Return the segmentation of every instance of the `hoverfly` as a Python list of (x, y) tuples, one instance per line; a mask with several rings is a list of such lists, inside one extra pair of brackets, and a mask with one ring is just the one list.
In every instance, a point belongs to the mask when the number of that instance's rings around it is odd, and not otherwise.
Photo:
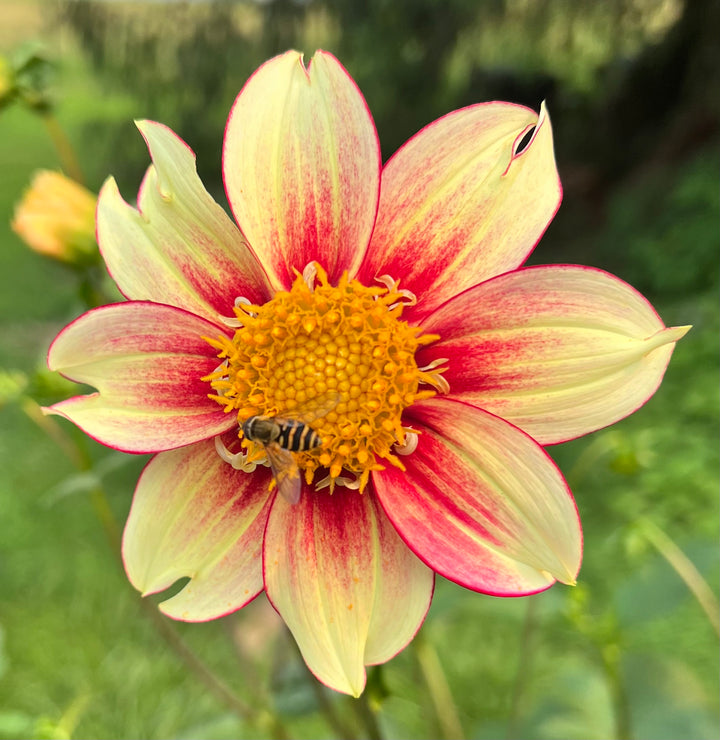
[(256, 415), (248, 418), (242, 425), (243, 437), (262, 446), (267, 456), (279, 492), (290, 504), (296, 504), (299, 500), (301, 492), (301, 477), (299, 469), (292, 453), (303, 452), (318, 448), (322, 443), (322, 437), (308, 424), (328, 413), (337, 403), (339, 395), (334, 393), (329, 397), (324, 396), (319, 400), (314, 398), (312, 410), (307, 407), (292, 411), (289, 415), (272, 417)]

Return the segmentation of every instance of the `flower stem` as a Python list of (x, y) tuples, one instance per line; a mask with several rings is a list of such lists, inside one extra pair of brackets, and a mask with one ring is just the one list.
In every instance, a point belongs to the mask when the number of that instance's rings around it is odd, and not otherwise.
[(641, 523), (641, 531), (646, 538), (665, 559), (683, 581), (694, 596), (706, 615), (715, 632), (720, 636), (720, 605), (713, 591), (692, 562), (667, 534), (651, 521), (644, 518)]
[(442, 737), (448, 740), (463, 740), (465, 735), (451, 691), (436, 650), (422, 632), (415, 637), (413, 644), (418, 662), (433, 705)]
[[(257, 716), (254, 710), (233, 693), (226, 683), (217, 677), (208, 667), (184, 642), (178, 632), (171, 624), (157, 609), (154, 603), (140, 598), (139, 603), (144, 613), (148, 617), (164, 640), (183, 661), (203, 682), (218, 699), (242, 719), (248, 721), (256, 720)], [(287, 738), (287, 734), (283, 732), (274, 736), (282, 739)]]
[(319, 707), (322, 713), (325, 717), (328, 723), (335, 731), (339, 737), (349, 740), (356, 740), (357, 735), (340, 717), (336, 711), (327, 695), (323, 686), (312, 676), (310, 680), (312, 689)]
[(236, 612), (233, 619), (223, 619), (223, 625), (226, 630), (228, 638), (233, 646), (235, 654), (242, 667), (246, 685), (252, 694), (252, 702), (269, 705), (271, 699), (258, 670), (256, 664), (252, 658), (240, 644), (237, 638), (238, 631), (243, 628)]
[(594, 438), (590, 444), (585, 447), (575, 461), (565, 476), (566, 481), (572, 490), (589, 474), (597, 463), (617, 447), (616, 435), (612, 432), (602, 434)]
[(78, 470), (84, 470), (85, 459), (78, 447), (61, 428), (53, 418), (45, 415), (37, 402), (28, 396), (22, 396), (19, 402), (22, 410), (30, 420), (34, 422), (62, 451), (65, 455)]
[[(73, 441), (53, 418), (45, 415), (36, 401), (25, 395), (20, 401), (21, 407), (25, 414), (53, 440), (79, 471), (86, 472), (92, 469), (92, 462), (85, 450)], [(106, 496), (102, 488), (94, 485), (90, 491), (90, 499), (94, 511), (101, 523), (113, 552), (118, 552), (120, 543), (120, 529), (110, 507)]]
[(366, 729), (369, 740), (383, 740), (382, 732), (378, 722), (376, 712), (370, 704), (368, 697), (367, 692), (363, 692), (355, 701), (353, 705), (356, 714)]
[(614, 710), (615, 728), (613, 735), (617, 740), (629, 740), (632, 736), (631, 728), (630, 705), (620, 668), (620, 650), (617, 644), (599, 645), (601, 660), (611, 692)]
[(533, 638), (537, 621), (537, 600), (532, 597), (527, 597), (527, 605), (519, 648), (519, 657), (517, 665), (506, 734), (508, 740), (516, 736), (521, 706), (528, 678), (531, 674), (531, 667), (534, 647)]
[(90, 702), (90, 694), (86, 692), (82, 692), (75, 698), (65, 710), (59, 720), (52, 729), (54, 731), (51, 737), (65, 737), (70, 738), (74, 736), (78, 725)]
[(77, 158), (73, 147), (69, 139), (60, 125), (56, 117), (50, 112), (46, 111), (41, 114), (47, 130), (59, 157), (61, 166), (67, 175), (80, 184), (84, 184), (84, 178)]

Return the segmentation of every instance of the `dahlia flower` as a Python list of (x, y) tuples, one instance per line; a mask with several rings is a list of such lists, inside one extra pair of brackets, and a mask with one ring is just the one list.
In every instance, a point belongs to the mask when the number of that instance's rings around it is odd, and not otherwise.
[[(410, 643), (431, 603), (435, 572), (474, 591), (503, 596), (537, 593), (557, 581), (574, 584), (581, 560), (581, 528), (572, 493), (543, 447), (610, 425), (640, 407), (657, 389), (682, 328), (666, 328), (648, 302), (623, 281), (599, 270), (570, 265), (521, 267), (560, 205), (561, 196), (548, 113), (497, 101), (452, 112), (421, 130), (382, 167), (377, 135), (366, 101), (335, 57), (319, 51), (307, 67), (293, 50), (259, 67), (239, 93), (226, 124), (223, 155), (224, 186), (237, 226), (205, 190), (196, 173), (194, 153), (161, 123), (138, 121), (152, 159), (134, 207), (123, 201), (112, 177), (102, 186), (97, 209), (97, 235), (103, 258), (127, 301), (91, 310), (62, 330), (49, 349), (49, 367), (98, 390), (50, 407), (105, 445), (131, 453), (156, 453), (140, 476), (124, 534), (122, 555), (130, 582), (144, 594), (160, 592), (185, 576), (191, 580), (159, 608), (172, 618), (203, 622), (236, 611), (264, 591), (291, 631), (312, 673), (331, 688), (357, 696), (365, 685), (365, 666), (387, 661)], [(290, 436), (259, 439), (247, 432), (258, 417), (286, 433), (293, 422), (316, 443), (291, 447)], [(281, 474), (298, 480), (283, 497)], [(280, 454), (289, 468), (267, 467)]]

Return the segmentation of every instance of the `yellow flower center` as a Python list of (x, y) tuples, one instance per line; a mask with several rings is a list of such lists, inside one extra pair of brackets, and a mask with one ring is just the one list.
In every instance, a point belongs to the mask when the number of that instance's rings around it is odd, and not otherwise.
[[(402, 424), (402, 411), (419, 399), (432, 397), (437, 391), (419, 388), (422, 383), (445, 392), (447, 384), (437, 361), (427, 368), (418, 368), (415, 358), (416, 349), (439, 338), (435, 335), (421, 335), (421, 329), (401, 320), (404, 303), (415, 298), (387, 277), (381, 280), (387, 287), (367, 287), (344, 274), (336, 287), (329, 284), (326, 272), (313, 262), (297, 277), (290, 291), (279, 292), (262, 306), (239, 303), (235, 309), (237, 330), (232, 338), (206, 339), (219, 350), (220, 367), (208, 378), (215, 392), (209, 396), (225, 407), (225, 411), (238, 413), (239, 437), (243, 438), (243, 422), (254, 416), (268, 417), (282, 424), (289, 420), (301, 421), (317, 433), (315, 440), (323, 440), (316, 447), (291, 453), (310, 484), (319, 467), (329, 471), (318, 486), (342, 484), (363, 490), (372, 471), (384, 468), (384, 462), (405, 469), (396, 455), (408, 446), (410, 430)], [(238, 469), (250, 470), (267, 458), (262, 443), (244, 438), (241, 461), (231, 460)]]

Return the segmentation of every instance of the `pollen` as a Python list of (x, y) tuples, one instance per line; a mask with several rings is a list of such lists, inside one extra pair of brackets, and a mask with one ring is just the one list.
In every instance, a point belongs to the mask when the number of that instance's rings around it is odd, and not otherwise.
[[(442, 363), (419, 369), (414, 356), (420, 347), (438, 339), (401, 319), (404, 307), (415, 298), (386, 275), (380, 279), (384, 286), (366, 286), (343, 275), (336, 286), (331, 285), (323, 268), (311, 262), (302, 275), (298, 274), (290, 290), (279, 292), (263, 306), (237, 302), (232, 325), (237, 327), (233, 337), (205, 338), (218, 352), (220, 364), (214, 373), (204, 379), (213, 387), (209, 396), (223, 406), (226, 412), (236, 414), (241, 439), (243, 422), (252, 416), (298, 420), (313, 428), (322, 442), (312, 449), (291, 453), (309, 485), (315, 480), (318, 488), (342, 486), (363, 491), (371, 473), (389, 464), (405, 470), (399, 455), (415, 448), (410, 439), (415, 433), (403, 424), (403, 411), (417, 401), (447, 390)], [(249, 470), (265, 460), (265, 450), (257, 442), (244, 439), (241, 469)]]

